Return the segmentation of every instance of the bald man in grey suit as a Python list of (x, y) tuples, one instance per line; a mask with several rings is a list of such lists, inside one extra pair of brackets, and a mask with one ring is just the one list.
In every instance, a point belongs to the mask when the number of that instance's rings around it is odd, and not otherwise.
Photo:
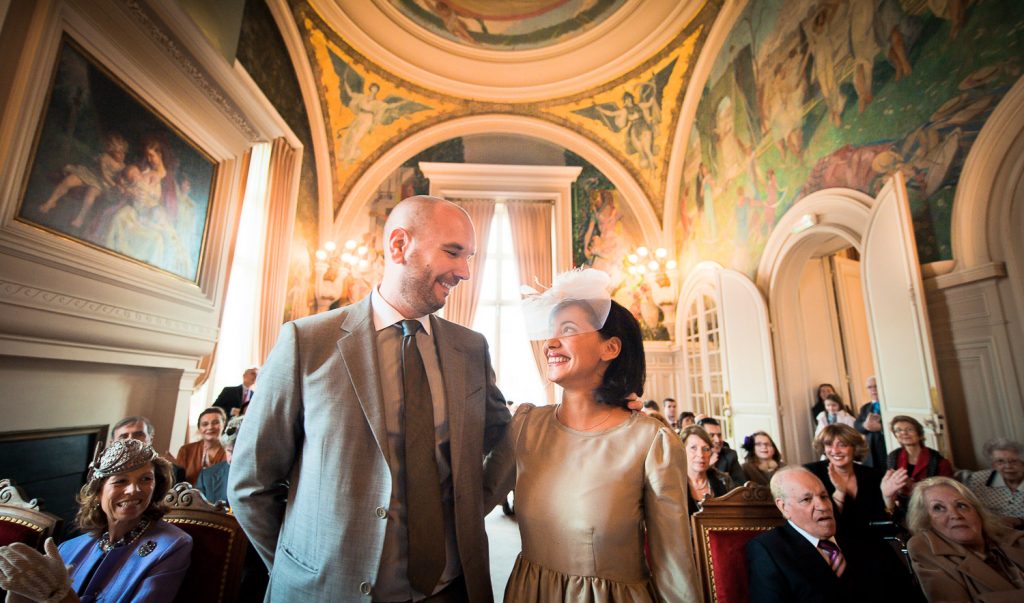
[[(451, 202), (423, 196), (403, 200), (391, 213), (383, 231), (386, 263), (382, 280), (367, 299), (349, 306), (286, 324), (260, 375), (257, 397), (236, 442), (228, 496), (237, 517), (272, 573), (267, 601), (492, 601), (484, 517), (505, 495), (499, 484), (508, 475), (511, 456), (495, 454), (510, 417), (494, 376), (485, 339), (477, 333), (432, 315), (443, 306), (451, 289), (470, 276), (468, 263), (477, 246), (469, 215)], [(420, 321), (412, 336), (426, 371), (434, 417), (435, 458), (443, 508), (444, 564), (436, 585), (423, 592), (414, 589), (409, 558), (409, 509), (423, 501), (406, 500), (402, 330), (394, 328), (409, 318)]]

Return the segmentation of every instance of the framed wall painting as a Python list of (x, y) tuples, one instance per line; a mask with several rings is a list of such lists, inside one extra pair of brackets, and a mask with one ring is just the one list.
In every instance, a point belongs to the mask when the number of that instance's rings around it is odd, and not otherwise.
[(208, 225), (217, 164), (89, 55), (67, 35), (62, 36), (17, 215), (18, 219), (65, 237), (134, 260), (192, 282), (197, 281)]

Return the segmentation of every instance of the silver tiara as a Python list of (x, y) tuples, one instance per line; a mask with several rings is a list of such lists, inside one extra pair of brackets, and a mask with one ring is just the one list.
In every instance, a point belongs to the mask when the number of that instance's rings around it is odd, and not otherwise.
[(151, 446), (140, 441), (131, 439), (113, 441), (104, 449), (101, 443), (97, 444), (94, 459), (90, 466), (91, 472), (91, 479), (99, 479), (135, 470), (153, 461), (158, 455)]

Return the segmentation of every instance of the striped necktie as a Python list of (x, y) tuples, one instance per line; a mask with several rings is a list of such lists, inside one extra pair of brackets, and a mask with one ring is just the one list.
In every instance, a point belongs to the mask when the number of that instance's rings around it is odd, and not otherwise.
[(828, 540), (819, 540), (817, 547), (827, 554), (829, 563), (832, 570), (839, 577), (841, 577), (846, 568), (846, 561), (844, 556), (838, 546), (834, 543)]

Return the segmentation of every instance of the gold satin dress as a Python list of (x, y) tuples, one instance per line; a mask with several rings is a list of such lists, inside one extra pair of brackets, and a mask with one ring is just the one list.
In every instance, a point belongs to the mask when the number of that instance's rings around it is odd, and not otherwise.
[[(608, 602), (701, 601), (701, 591), (692, 553), (687, 506), (687, 487), (684, 450), (678, 436), (656, 420), (637, 412), (621, 424), (601, 432), (581, 432), (562, 425), (555, 416), (556, 406), (525, 406), (515, 414), (510, 427), (516, 461), (515, 510), (524, 548), (517, 559), (505, 591), (506, 603), (546, 602), (599, 603)], [(650, 568), (644, 556), (645, 537), (650, 549)]]

